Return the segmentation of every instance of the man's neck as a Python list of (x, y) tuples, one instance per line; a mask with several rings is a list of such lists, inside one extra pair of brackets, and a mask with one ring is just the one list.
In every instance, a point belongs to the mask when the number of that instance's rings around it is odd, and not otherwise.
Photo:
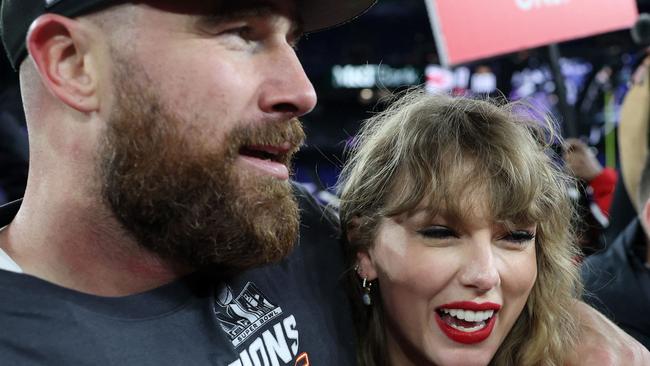
[(187, 268), (163, 259), (141, 247), (123, 230), (110, 213), (100, 207), (84, 207), (85, 205), (71, 205), (69, 200), (64, 208), (62, 205), (31, 205), (36, 201), (26, 198), (13, 223), (0, 233), (0, 246), (22, 269), (26, 273), (64, 287), (82, 292), (100, 296), (125, 296), (149, 290), (166, 284), (190, 272)]

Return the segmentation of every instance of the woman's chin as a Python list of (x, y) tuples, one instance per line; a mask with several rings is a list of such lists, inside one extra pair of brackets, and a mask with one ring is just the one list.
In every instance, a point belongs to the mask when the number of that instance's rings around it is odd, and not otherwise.
[(427, 357), (432, 365), (443, 366), (484, 366), (488, 365), (496, 353), (498, 345), (495, 346), (488, 337), (484, 342), (476, 344), (468, 345), (455, 342), (451, 344), (446, 339), (442, 342), (432, 342), (428, 348), (427, 352)]
[(439, 366), (487, 366), (495, 353), (486, 352), (466, 351), (450, 350), (447, 352), (443, 351), (439, 356), (440, 356), (438, 361), (433, 360), (432, 364)]

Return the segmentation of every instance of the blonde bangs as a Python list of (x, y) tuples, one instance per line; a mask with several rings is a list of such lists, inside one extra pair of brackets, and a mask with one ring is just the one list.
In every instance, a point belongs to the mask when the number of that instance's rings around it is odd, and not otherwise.
[[(421, 101), (423, 110), (415, 108), (401, 118), (390, 121), (400, 127), (392, 130), (391, 147), (383, 150), (392, 152), (390, 174), (382, 170), (385, 194), (381, 211), (381, 216), (394, 216), (425, 208), (435, 214), (443, 211), (448, 216), (467, 219), (472, 207), (485, 207), (494, 220), (519, 224), (524, 223), (542, 223), (549, 219), (549, 211), (553, 209), (558, 196), (566, 193), (570, 179), (558, 171), (551, 159), (545, 152), (546, 145), (535, 141), (530, 129), (542, 129), (539, 124), (517, 118), (510, 109), (497, 107), (487, 102), (475, 101), (460, 108), (453, 103), (443, 108), (438, 108), (438, 114), (425, 113), (431, 101)], [(553, 128), (550, 123), (545, 127)]]

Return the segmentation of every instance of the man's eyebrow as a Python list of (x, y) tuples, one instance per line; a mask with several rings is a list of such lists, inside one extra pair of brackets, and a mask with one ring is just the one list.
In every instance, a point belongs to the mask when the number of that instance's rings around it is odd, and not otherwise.
[(244, 17), (261, 17), (270, 16), (278, 13), (278, 11), (272, 6), (268, 4), (262, 5), (247, 4), (243, 6), (225, 6), (215, 9), (209, 13), (204, 15), (204, 17), (216, 20), (228, 21), (231, 20)]
[(290, 32), (293, 38), (299, 39), (304, 32), (304, 28), (303, 23), (296, 10), (291, 13), (287, 14), (271, 4), (265, 3), (249, 3), (251, 4), (227, 6), (220, 7), (207, 14), (202, 15), (202, 19), (211, 23), (217, 23), (233, 21), (244, 18), (251, 18), (268, 17), (280, 15), (286, 15), (291, 20), (292, 26)]

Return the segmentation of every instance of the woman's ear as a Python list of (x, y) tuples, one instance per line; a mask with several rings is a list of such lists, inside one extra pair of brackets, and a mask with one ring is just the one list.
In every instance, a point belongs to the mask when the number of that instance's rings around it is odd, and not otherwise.
[(358, 267), (357, 272), (358, 276), (362, 279), (366, 279), (370, 281), (377, 279), (377, 271), (374, 263), (372, 257), (372, 249), (364, 250), (357, 252), (357, 263)]
[(346, 224), (346, 235), (348, 242), (358, 249), (356, 255), (356, 264), (355, 268), (360, 279), (366, 279), (371, 281), (376, 279), (377, 275), (372, 258), (372, 248), (366, 248), (365, 245), (359, 245), (359, 241), (362, 240), (361, 228), (362, 226), (362, 218), (359, 216), (355, 216)]

